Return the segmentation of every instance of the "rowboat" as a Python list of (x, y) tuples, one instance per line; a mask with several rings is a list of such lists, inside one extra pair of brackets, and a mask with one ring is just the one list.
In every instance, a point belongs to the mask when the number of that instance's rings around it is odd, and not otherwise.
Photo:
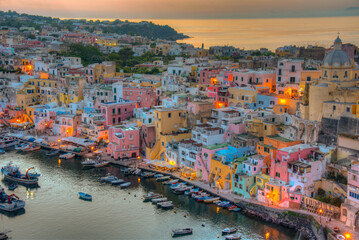
[(224, 238), (227, 240), (236, 240), (241, 239), (241, 236), (238, 234), (231, 234), (233, 235), (229, 235)]
[(94, 167), (98, 168), (103, 167), (109, 164), (109, 161), (106, 161), (101, 160), (97, 161), (94, 165)]
[(146, 202), (151, 201), (153, 199), (157, 198), (161, 198), (164, 196), (160, 194), (150, 193), (147, 195), (143, 196), (144, 198), (144, 200), (142, 201)]
[(177, 183), (179, 180), (178, 179), (174, 179), (174, 180), (167, 181), (162, 184), (166, 185), (169, 185)]
[(102, 177), (100, 178), (100, 182), (112, 183), (112, 181), (117, 180), (118, 180), (118, 178), (114, 176), (112, 176), (108, 174), (106, 177)]
[(16, 183), (11, 183), (8, 187), (8, 189), (13, 191), (14, 190), (18, 187), (18, 184)]
[(79, 194), (79, 198), (83, 200), (90, 201), (92, 201), (92, 196), (86, 193), (80, 192), (77, 194)]
[(191, 228), (187, 228), (183, 229), (178, 229), (172, 230), (171, 236), (174, 237), (180, 236), (189, 235), (193, 233), (193, 229)]
[(24, 152), (28, 152), (40, 150), (41, 148), (41, 147), (36, 145), (32, 145), (27, 148), (23, 149)]
[(60, 151), (58, 150), (52, 150), (54, 151), (50, 151), (45, 154), (48, 156), (53, 156), (59, 154)]
[(235, 233), (239, 230), (236, 228), (226, 228), (222, 230), (222, 235)]
[(8, 237), (7, 233), (11, 232), (12, 231), (7, 231), (5, 232), (0, 232), (0, 240), (4, 240), (8, 239)]
[(70, 159), (75, 157), (75, 154), (71, 153), (65, 153), (67, 154), (63, 154), (58, 157), (61, 159)]
[(125, 182), (123, 179), (119, 179), (111, 181), (112, 186), (113, 185), (117, 185), (121, 184)]
[(164, 177), (160, 177), (156, 179), (157, 182), (161, 182), (166, 181), (170, 179), (170, 176), (162, 176)]
[(213, 202), (218, 200), (221, 198), (218, 197), (214, 197), (216, 198), (212, 198), (203, 200), (204, 203), (213, 203)]
[(152, 204), (156, 204), (160, 202), (164, 202), (167, 201), (167, 198), (163, 197), (165, 198), (156, 198), (151, 200), (152, 202)]
[(131, 182), (125, 182), (127, 183), (120, 184), (121, 189), (122, 188), (126, 188), (130, 186), (131, 184)]

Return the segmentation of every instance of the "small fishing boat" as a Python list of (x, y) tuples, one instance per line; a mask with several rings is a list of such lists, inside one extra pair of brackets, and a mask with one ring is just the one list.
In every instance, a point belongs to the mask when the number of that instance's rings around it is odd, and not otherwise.
[(161, 202), (157, 203), (157, 207), (160, 208), (164, 205), (168, 205), (173, 204), (172, 201), (164, 201), (166, 202)]
[(131, 182), (128, 182), (120, 184), (121, 189), (122, 188), (126, 188), (130, 186), (131, 184)]
[(163, 195), (155, 193), (149, 193), (148, 195), (144, 195), (143, 198), (144, 198), (143, 202), (148, 202), (152, 200), (153, 199), (158, 198), (162, 198), (163, 196)]
[(81, 162), (81, 163), (83, 167), (89, 167), (87, 168), (93, 167), (94, 167), (94, 166), (96, 163), (96, 161), (92, 159), (87, 159)]
[(62, 159), (70, 159), (75, 157), (75, 154), (71, 153), (67, 153), (60, 155), (59, 158)]
[(170, 179), (170, 176), (165, 176), (161, 177), (159, 177), (155, 180), (158, 182), (161, 182), (166, 181)]
[(59, 154), (60, 151), (58, 150), (54, 150), (47, 152), (46, 155), (49, 156), (53, 156)]
[(24, 148), (29, 147), (29, 144), (22, 143), (20, 144), (15, 145), (15, 148), (13, 149), (18, 150), (22, 150)]
[(101, 177), (100, 180), (100, 182), (112, 183), (112, 181), (117, 180), (118, 180), (118, 178), (109, 174), (105, 177)]
[(5, 151), (1, 149), (0, 150), (0, 154), (5, 154)]
[(19, 199), (19, 197), (14, 194), (8, 195), (5, 192), (4, 187), (3, 189), (0, 185), (0, 210), (2, 210), (8, 212), (14, 212), (21, 209), (25, 207), (25, 203), (24, 201)]
[(0, 240), (4, 240), (8, 239), (8, 237), (7, 233), (11, 231), (6, 231), (8, 232), (0, 232)]
[(183, 229), (178, 229), (172, 230), (171, 236), (174, 237), (180, 236), (189, 235), (193, 233), (193, 229), (191, 228), (187, 228)]
[(41, 147), (36, 145), (32, 145), (28, 147), (23, 149), (24, 152), (29, 152), (36, 151), (41, 149)]
[(156, 198), (151, 200), (152, 202), (152, 204), (156, 204), (160, 202), (164, 202), (168, 200), (167, 199), (166, 197), (162, 198)]
[(212, 198), (203, 200), (204, 203), (213, 203), (213, 202), (218, 200), (221, 198), (217, 197)]
[(235, 233), (239, 230), (236, 228), (226, 228), (222, 230), (222, 235), (231, 234)]
[(92, 196), (89, 194), (81, 192), (77, 193), (79, 194), (79, 198), (83, 200), (90, 201), (92, 201)]
[(240, 208), (236, 207), (238, 206), (233, 205), (227, 208), (229, 211), (233, 211), (236, 212), (240, 210)]
[(174, 207), (173, 203), (163, 203), (165, 204), (160, 204), (161, 209), (166, 210), (173, 209)]
[(35, 168), (32, 167), (28, 169), (27, 170), (25, 175), (21, 173), (18, 167), (17, 166), (13, 166), (10, 162), (9, 164), (1, 168), (1, 172), (4, 176), (5, 174), (5, 180), (7, 180), (11, 182), (16, 182), (25, 185), (37, 185), (38, 183), (38, 177), (32, 177), (29, 173), (30, 170)]
[(94, 164), (94, 167), (97, 168), (103, 167), (109, 164), (109, 161), (100, 160), (98, 161)]
[(174, 180), (167, 181), (162, 184), (166, 185), (169, 185), (177, 183), (179, 180), (178, 179), (174, 179)]
[(155, 177), (153, 176), (157, 173), (147, 172), (145, 172), (140, 175), (145, 178), (150, 178)]
[(136, 169), (133, 173), (133, 175), (137, 175), (137, 176), (141, 174), (142, 170), (141, 172), (141, 169)]
[(123, 179), (119, 179), (111, 181), (112, 186), (113, 185), (117, 185), (121, 184), (125, 182)]
[(131, 172), (135, 171), (131, 168), (128, 168), (123, 171), (124, 173), (124, 175), (129, 175), (133, 173)]
[(237, 234), (231, 234), (233, 235), (229, 235), (224, 238), (227, 240), (236, 240), (241, 239), (241, 235)]
[(8, 189), (14, 191), (18, 186), (18, 184), (16, 183), (11, 183), (8, 187)]
[(154, 177), (157, 178), (165, 176), (162, 174), (155, 174)]

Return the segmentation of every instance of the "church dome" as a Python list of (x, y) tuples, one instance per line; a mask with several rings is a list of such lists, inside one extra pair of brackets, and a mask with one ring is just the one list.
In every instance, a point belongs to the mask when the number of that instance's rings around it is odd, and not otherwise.
[(346, 52), (342, 50), (342, 42), (338, 35), (334, 42), (334, 49), (327, 54), (324, 59), (324, 66), (327, 67), (331, 66), (338, 67), (349, 67), (351, 64), (351, 60), (349, 56)]
[(333, 65), (337, 67), (348, 66), (352, 65), (351, 64), (351, 60), (347, 53), (345, 51), (341, 50), (332, 50), (334, 51), (329, 52), (324, 59), (324, 65), (327, 66), (333, 66)]

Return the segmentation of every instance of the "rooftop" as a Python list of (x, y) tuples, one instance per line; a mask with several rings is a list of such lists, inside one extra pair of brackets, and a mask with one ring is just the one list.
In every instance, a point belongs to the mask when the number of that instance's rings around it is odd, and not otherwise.
[(267, 137), (283, 142), (291, 142), (291, 140), (285, 138), (278, 135), (274, 135), (270, 136)]
[(220, 148), (224, 148), (228, 146), (228, 143), (224, 143), (220, 144), (217, 144), (205, 146), (202, 147), (210, 150), (212, 150)]

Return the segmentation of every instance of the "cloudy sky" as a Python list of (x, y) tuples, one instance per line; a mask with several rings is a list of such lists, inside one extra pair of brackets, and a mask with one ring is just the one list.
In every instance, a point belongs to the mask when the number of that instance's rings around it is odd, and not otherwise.
[(0, 0), (0, 7), (1, 11), (14, 10), (21, 13), (35, 14), (55, 17), (74, 18), (109, 18), (132, 19), (158, 19), (165, 18), (169, 19), (184, 18), (253, 18), (288, 17), (310, 17), (333, 16), (359, 16), (359, 0), (177, 0), (76, 0)]

